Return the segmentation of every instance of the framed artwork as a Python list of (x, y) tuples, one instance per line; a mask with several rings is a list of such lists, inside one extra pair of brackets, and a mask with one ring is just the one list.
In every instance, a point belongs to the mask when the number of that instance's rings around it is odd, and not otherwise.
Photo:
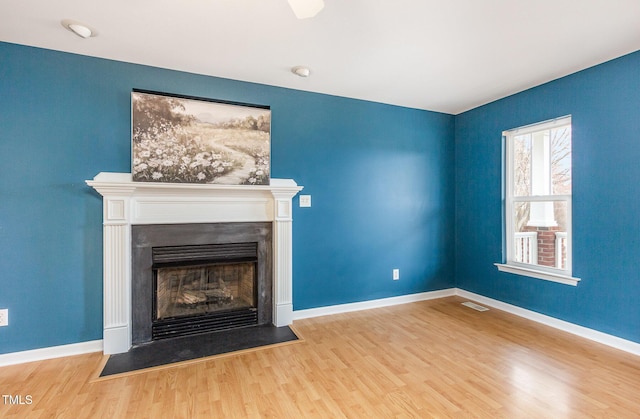
[(134, 90), (132, 94), (132, 173), (134, 181), (146, 182), (207, 183), (237, 185), (268, 185), (270, 176), (270, 139), (271, 113), (269, 107), (216, 101), (199, 98), (176, 96), (153, 92)]

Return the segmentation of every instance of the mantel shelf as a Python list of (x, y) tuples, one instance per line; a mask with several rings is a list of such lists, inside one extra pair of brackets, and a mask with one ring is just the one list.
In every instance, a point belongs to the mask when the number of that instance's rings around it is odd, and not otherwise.
[(230, 193), (249, 194), (274, 192), (281, 193), (292, 193), (294, 195), (304, 188), (302, 186), (298, 186), (296, 182), (291, 179), (282, 179), (272, 178), (269, 185), (233, 185), (211, 184), (172, 183), (160, 182), (133, 182), (131, 173), (101, 172), (91, 180), (85, 182), (103, 195), (112, 193), (169, 194), (194, 195), (205, 195)]

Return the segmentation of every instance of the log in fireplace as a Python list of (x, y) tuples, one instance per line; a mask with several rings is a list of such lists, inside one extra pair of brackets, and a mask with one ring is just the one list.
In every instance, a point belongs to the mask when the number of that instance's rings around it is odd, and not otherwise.
[(272, 323), (272, 300), (271, 223), (213, 223), (206, 224), (150, 225), (132, 225), (132, 261), (133, 343), (138, 344), (156, 340)]

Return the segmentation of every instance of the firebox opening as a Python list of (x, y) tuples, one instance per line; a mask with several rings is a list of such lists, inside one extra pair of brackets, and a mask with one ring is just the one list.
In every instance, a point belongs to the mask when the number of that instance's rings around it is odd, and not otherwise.
[(154, 292), (152, 336), (154, 340), (258, 324), (257, 257), (257, 243), (241, 243), (239, 244), (225, 244), (160, 247), (153, 248), (153, 276)]
[(221, 311), (237, 309), (256, 308), (255, 271), (255, 262), (242, 262), (240, 263), (210, 264), (185, 267), (154, 269), (154, 279), (156, 294), (154, 311), (156, 320), (188, 316), (194, 316)]

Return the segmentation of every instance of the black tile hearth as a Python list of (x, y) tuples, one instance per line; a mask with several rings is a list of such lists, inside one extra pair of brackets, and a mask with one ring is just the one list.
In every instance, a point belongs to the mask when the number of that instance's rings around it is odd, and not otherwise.
[(137, 346), (132, 348), (126, 353), (111, 355), (102, 370), (100, 377), (124, 373), (180, 362), (269, 345), (298, 340), (297, 336), (288, 326), (278, 327), (271, 325), (262, 325), (209, 333), (205, 334), (155, 341)]

